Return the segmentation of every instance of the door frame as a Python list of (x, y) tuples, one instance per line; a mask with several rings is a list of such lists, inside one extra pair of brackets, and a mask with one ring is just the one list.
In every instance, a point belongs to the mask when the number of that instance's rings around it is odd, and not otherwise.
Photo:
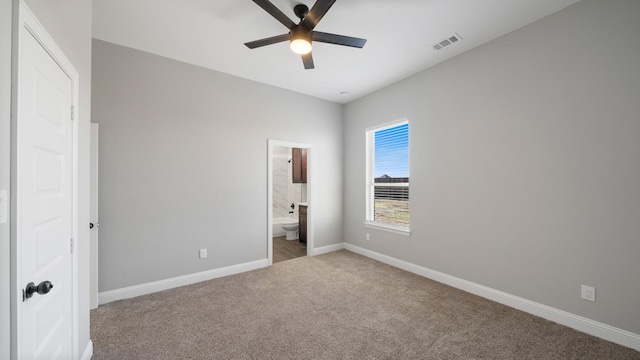
[(314, 153), (312, 144), (278, 140), (272, 139), (268, 139), (267, 192), (267, 255), (268, 265), (273, 265), (273, 151), (275, 146), (297, 148), (303, 148), (307, 149), (307, 201), (308, 205), (307, 216), (307, 256), (314, 256), (314, 228), (313, 223), (315, 208), (312, 206), (314, 197), (314, 186)]
[(71, 143), (72, 148), (71, 173), (71, 223), (71, 234), (74, 246), (74, 250), (71, 255), (72, 277), (71, 303), (72, 351), (74, 360), (79, 358), (79, 318), (78, 259), (79, 235), (78, 212), (79, 204), (78, 199), (79, 193), (78, 178), (79, 114), (79, 74), (54, 40), (24, 2), (20, 0), (19, 5), (14, 7), (12, 38), (12, 75), (11, 156), (11, 293), (11, 358), (20, 358), (22, 354), (21, 316), (22, 306), (22, 289), (26, 282), (21, 273), (21, 252), (20, 247), (21, 239), (18, 231), (21, 219), (18, 215), (17, 209), (21, 206), (21, 200), (18, 196), (18, 185), (22, 186), (23, 179), (18, 178), (18, 135), (17, 131), (18, 117), (18, 85), (20, 81), (18, 64), (20, 63), (21, 50), (20, 45), (24, 36), (33, 36), (57, 63), (71, 80), (71, 96), (74, 116), (71, 125)]
[(99, 263), (98, 253), (99, 235), (99, 213), (98, 208), (99, 196), (98, 198), (99, 190), (99, 124), (95, 123), (90, 123), (90, 134), (91, 138), (90, 151), (90, 221), (93, 226), (90, 230), (89, 243), (90, 241), (90, 309), (94, 309), (98, 307), (98, 297), (99, 279), (98, 275)]

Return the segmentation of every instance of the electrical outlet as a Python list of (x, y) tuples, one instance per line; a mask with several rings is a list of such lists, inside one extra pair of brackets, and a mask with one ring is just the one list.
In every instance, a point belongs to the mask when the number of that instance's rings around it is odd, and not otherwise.
[(590, 286), (582, 285), (581, 288), (581, 293), (582, 299), (583, 299), (594, 302), (596, 301), (595, 296), (595, 288)]
[(199, 258), (202, 259), (207, 258), (207, 250), (205, 247), (204, 249), (200, 249), (199, 252)]
[(370, 234), (368, 233), (366, 233), (366, 240), (369, 241), (370, 241)]

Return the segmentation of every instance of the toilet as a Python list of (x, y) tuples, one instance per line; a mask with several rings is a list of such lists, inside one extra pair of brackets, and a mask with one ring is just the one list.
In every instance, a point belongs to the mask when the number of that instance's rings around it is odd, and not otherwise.
[(282, 227), (286, 232), (286, 240), (294, 240), (298, 239), (298, 222), (296, 221), (292, 221), (294, 222), (285, 223), (281, 225)]

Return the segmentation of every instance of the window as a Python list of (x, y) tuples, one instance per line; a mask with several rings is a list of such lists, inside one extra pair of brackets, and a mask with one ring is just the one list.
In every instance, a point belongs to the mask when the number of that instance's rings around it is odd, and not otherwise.
[(366, 226), (380, 227), (405, 234), (409, 232), (409, 124), (406, 120), (366, 130), (367, 190), (367, 203)]

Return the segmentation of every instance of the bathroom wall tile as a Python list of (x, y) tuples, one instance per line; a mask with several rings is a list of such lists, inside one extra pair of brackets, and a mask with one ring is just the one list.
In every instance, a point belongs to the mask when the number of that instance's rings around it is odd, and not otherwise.
[[(298, 218), (298, 204), (302, 202), (303, 196), (302, 191), (306, 189), (306, 184), (294, 184), (292, 181), (292, 169), (291, 165), (288, 161), (290, 156), (274, 156), (273, 161), (273, 218), (284, 217), (289, 217)], [(294, 214), (290, 214), (291, 209), (290, 204), (295, 204)]]
[(286, 157), (273, 157), (273, 217), (276, 218), (288, 216), (289, 207), (288, 194), (288, 170), (289, 164)]

